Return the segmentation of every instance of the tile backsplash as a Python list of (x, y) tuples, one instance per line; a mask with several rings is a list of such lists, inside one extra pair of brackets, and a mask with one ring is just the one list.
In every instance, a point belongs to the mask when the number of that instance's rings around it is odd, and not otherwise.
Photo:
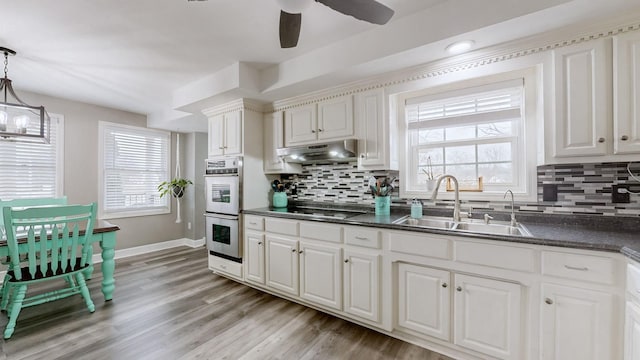
[[(630, 191), (640, 193), (640, 183), (629, 176), (626, 163), (595, 163), (593, 164), (545, 165), (537, 167), (538, 197), (537, 202), (531, 203), (516, 202), (516, 209), (520, 212), (574, 214), (581, 214), (640, 217), (640, 194), (622, 194), (618, 200), (623, 201), (614, 203), (612, 197), (612, 189), (620, 187)], [(298, 183), (297, 194), (293, 196), (293, 200), (311, 201), (345, 204), (374, 205), (374, 201), (367, 185), (369, 176), (398, 176), (398, 171), (358, 171), (356, 162), (326, 164), (304, 164), (302, 174), (284, 176), (283, 180)], [(510, 203), (506, 201), (462, 201), (463, 209), (471, 207), (488, 211), (510, 211)], [(396, 181), (396, 189), (392, 194), (393, 204), (409, 204), (411, 199), (400, 199)], [(451, 200), (437, 200), (436, 206), (445, 208), (454, 206)], [(633, 170), (637, 177), (640, 171)]]

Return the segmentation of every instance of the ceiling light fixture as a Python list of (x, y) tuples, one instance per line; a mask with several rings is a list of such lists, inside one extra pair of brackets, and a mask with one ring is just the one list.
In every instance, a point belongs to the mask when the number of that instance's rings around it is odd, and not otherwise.
[(0, 78), (0, 91), (4, 95), (0, 102), (0, 140), (42, 142), (49, 143), (49, 125), (50, 119), (48, 114), (43, 106), (31, 106), (20, 100), (13, 89), (11, 80), (7, 77), (8, 71), (8, 59), (9, 55), (15, 56), (16, 52), (8, 48), (0, 47), (0, 52), (4, 53), (4, 78)]
[(473, 40), (465, 40), (463, 41), (459, 41), (451, 44), (446, 47), (446, 51), (452, 54), (458, 54), (466, 51), (472, 48), (475, 43)]

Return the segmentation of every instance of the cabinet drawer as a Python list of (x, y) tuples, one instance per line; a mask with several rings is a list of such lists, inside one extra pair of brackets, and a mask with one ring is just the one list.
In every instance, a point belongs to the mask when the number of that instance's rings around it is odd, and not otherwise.
[(258, 216), (246, 215), (245, 214), (244, 219), (245, 220), (244, 224), (246, 228), (261, 231), (265, 230), (264, 229), (264, 218)]
[(345, 227), (345, 243), (349, 245), (354, 245), (359, 246), (379, 249), (381, 246), (381, 235), (380, 231), (376, 230), (372, 230), (364, 228), (358, 227)]
[(267, 232), (287, 235), (298, 236), (299, 232), (298, 231), (298, 222), (296, 221), (280, 219), (272, 218), (265, 218), (265, 231)]
[(209, 268), (212, 270), (241, 279), (242, 279), (242, 264), (221, 258), (215, 256), (209, 255)]
[(610, 258), (604, 257), (560, 252), (542, 251), (542, 271), (543, 275), (553, 276), (584, 281), (606, 284), (615, 284), (615, 260)]
[(324, 241), (336, 243), (342, 243), (342, 226), (335, 224), (324, 224), (305, 222), (300, 222), (300, 236), (304, 238)]
[(632, 264), (627, 264), (627, 283), (626, 288), (629, 294), (630, 294), (637, 298), (640, 298), (640, 267), (636, 265)]
[(423, 256), (442, 259), (451, 259), (451, 241), (443, 236), (439, 236), (434, 234), (423, 234), (417, 235), (406, 233), (392, 233), (389, 234), (389, 245), (391, 251), (406, 254)]
[(488, 266), (505, 269), (512, 270), (530, 272), (536, 271), (536, 260), (535, 251), (532, 249), (518, 247), (498, 245), (470, 242), (456, 241), (455, 246), (455, 256), (456, 260), (461, 262)]

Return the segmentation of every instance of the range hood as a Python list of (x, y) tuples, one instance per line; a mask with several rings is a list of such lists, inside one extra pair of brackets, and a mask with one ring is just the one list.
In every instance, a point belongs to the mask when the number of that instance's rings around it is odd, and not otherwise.
[(309, 163), (321, 161), (339, 161), (352, 160), (357, 157), (357, 139), (348, 139), (344, 140), (315, 144), (303, 145), (281, 148), (276, 149), (277, 155), (283, 158), (286, 162), (295, 163)]

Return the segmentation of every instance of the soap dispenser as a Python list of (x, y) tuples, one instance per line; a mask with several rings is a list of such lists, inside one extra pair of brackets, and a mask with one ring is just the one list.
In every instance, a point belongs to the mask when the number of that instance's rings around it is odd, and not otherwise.
[(423, 214), (423, 206), (420, 200), (416, 199), (412, 199), (411, 210), (411, 217), (417, 219), (418, 219), (422, 218)]

